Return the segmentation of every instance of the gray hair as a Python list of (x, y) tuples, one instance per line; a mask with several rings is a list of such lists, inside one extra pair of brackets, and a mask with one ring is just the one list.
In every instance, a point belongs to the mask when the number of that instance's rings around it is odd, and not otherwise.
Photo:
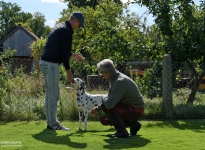
[(106, 72), (112, 74), (116, 72), (116, 70), (113, 63), (110, 59), (105, 59), (101, 61), (97, 64), (97, 68), (99, 72)]

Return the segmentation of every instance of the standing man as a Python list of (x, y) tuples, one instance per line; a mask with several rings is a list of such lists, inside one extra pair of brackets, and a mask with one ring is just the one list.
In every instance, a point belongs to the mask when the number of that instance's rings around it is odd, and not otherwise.
[(144, 113), (144, 101), (138, 87), (133, 80), (132, 80), (127, 76), (116, 70), (114, 66), (112, 61), (109, 59), (105, 59), (100, 62), (97, 65), (98, 70), (106, 80), (108, 80), (110, 84), (109, 92), (108, 93), (108, 97), (104, 99), (103, 100), (101, 105), (91, 110), (91, 114), (95, 114), (102, 109), (105, 114), (100, 120), (103, 125), (113, 125), (117, 131), (116, 133), (107, 136), (116, 137), (120, 137), (125, 138), (129, 137), (129, 133), (127, 132), (126, 127), (130, 127), (130, 134), (132, 135), (136, 135), (137, 131), (139, 131), (142, 125), (138, 122), (142, 117)]
[(79, 62), (83, 61), (83, 59), (84, 59), (82, 55), (78, 53), (73, 53), (71, 52), (72, 42), (72, 36), (75, 30), (81, 27), (85, 28), (84, 21), (84, 15), (80, 12), (76, 12), (71, 15), (70, 19), (65, 22), (60, 23), (55, 26), (52, 30), (49, 35), (42, 54), (40, 62), (40, 70), (41, 70), (43, 74), (45, 79), (46, 93), (45, 103), (46, 107), (46, 113), (47, 127), (48, 129), (57, 130), (70, 130), (70, 129), (66, 127), (61, 125), (57, 118), (57, 103), (59, 99), (60, 95), (59, 82), (59, 64), (63, 64), (67, 74), (67, 80), (70, 82), (74, 81), (73, 80), (73, 75), (70, 68), (69, 59), (72, 58)]

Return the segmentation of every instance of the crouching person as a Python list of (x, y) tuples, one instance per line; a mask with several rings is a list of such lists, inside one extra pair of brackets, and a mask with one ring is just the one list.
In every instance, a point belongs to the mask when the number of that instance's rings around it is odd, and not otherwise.
[[(131, 135), (136, 135), (136, 133), (140, 130), (141, 126), (142, 125), (138, 122), (142, 117), (144, 113), (144, 104), (145, 104), (142, 96), (137, 85), (136, 85), (134, 81), (127, 76), (116, 70), (114, 66), (112, 61), (109, 59), (105, 59), (103, 60), (97, 64), (97, 67), (99, 72), (105, 79), (109, 81), (110, 85), (108, 95), (108, 97), (104, 98), (101, 105), (96, 107), (95, 108), (91, 110), (91, 114), (95, 114), (99, 111), (102, 110), (105, 114), (106, 115), (102, 116), (100, 120), (103, 125), (113, 125), (116, 130), (116, 133), (108, 135), (108, 136), (115, 137), (120, 137), (125, 138), (129, 137), (129, 133)], [(126, 126), (130, 128), (130, 133), (126, 130)]]

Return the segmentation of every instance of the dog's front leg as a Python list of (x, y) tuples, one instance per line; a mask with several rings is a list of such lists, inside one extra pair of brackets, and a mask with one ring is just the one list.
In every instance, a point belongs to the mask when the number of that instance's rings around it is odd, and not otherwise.
[(87, 124), (88, 114), (88, 110), (87, 110), (85, 111), (84, 112), (84, 130), (87, 130)]
[(78, 130), (82, 129), (81, 128), (82, 123), (83, 113), (82, 111), (79, 111), (79, 121)]

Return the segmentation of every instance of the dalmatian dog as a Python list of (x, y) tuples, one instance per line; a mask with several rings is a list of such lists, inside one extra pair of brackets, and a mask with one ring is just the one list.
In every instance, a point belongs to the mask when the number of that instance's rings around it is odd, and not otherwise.
[(79, 124), (77, 129), (80, 130), (81, 128), (83, 116), (84, 116), (84, 130), (87, 130), (87, 125), (88, 115), (89, 111), (90, 111), (96, 106), (97, 106), (102, 103), (102, 99), (107, 96), (104, 94), (98, 94), (92, 95), (88, 93), (87, 94), (85, 90), (86, 86), (86, 85), (84, 81), (79, 78), (74, 78), (73, 84), (75, 89), (76, 89), (76, 94), (77, 98), (76, 99), (76, 103), (78, 108), (79, 116)]

